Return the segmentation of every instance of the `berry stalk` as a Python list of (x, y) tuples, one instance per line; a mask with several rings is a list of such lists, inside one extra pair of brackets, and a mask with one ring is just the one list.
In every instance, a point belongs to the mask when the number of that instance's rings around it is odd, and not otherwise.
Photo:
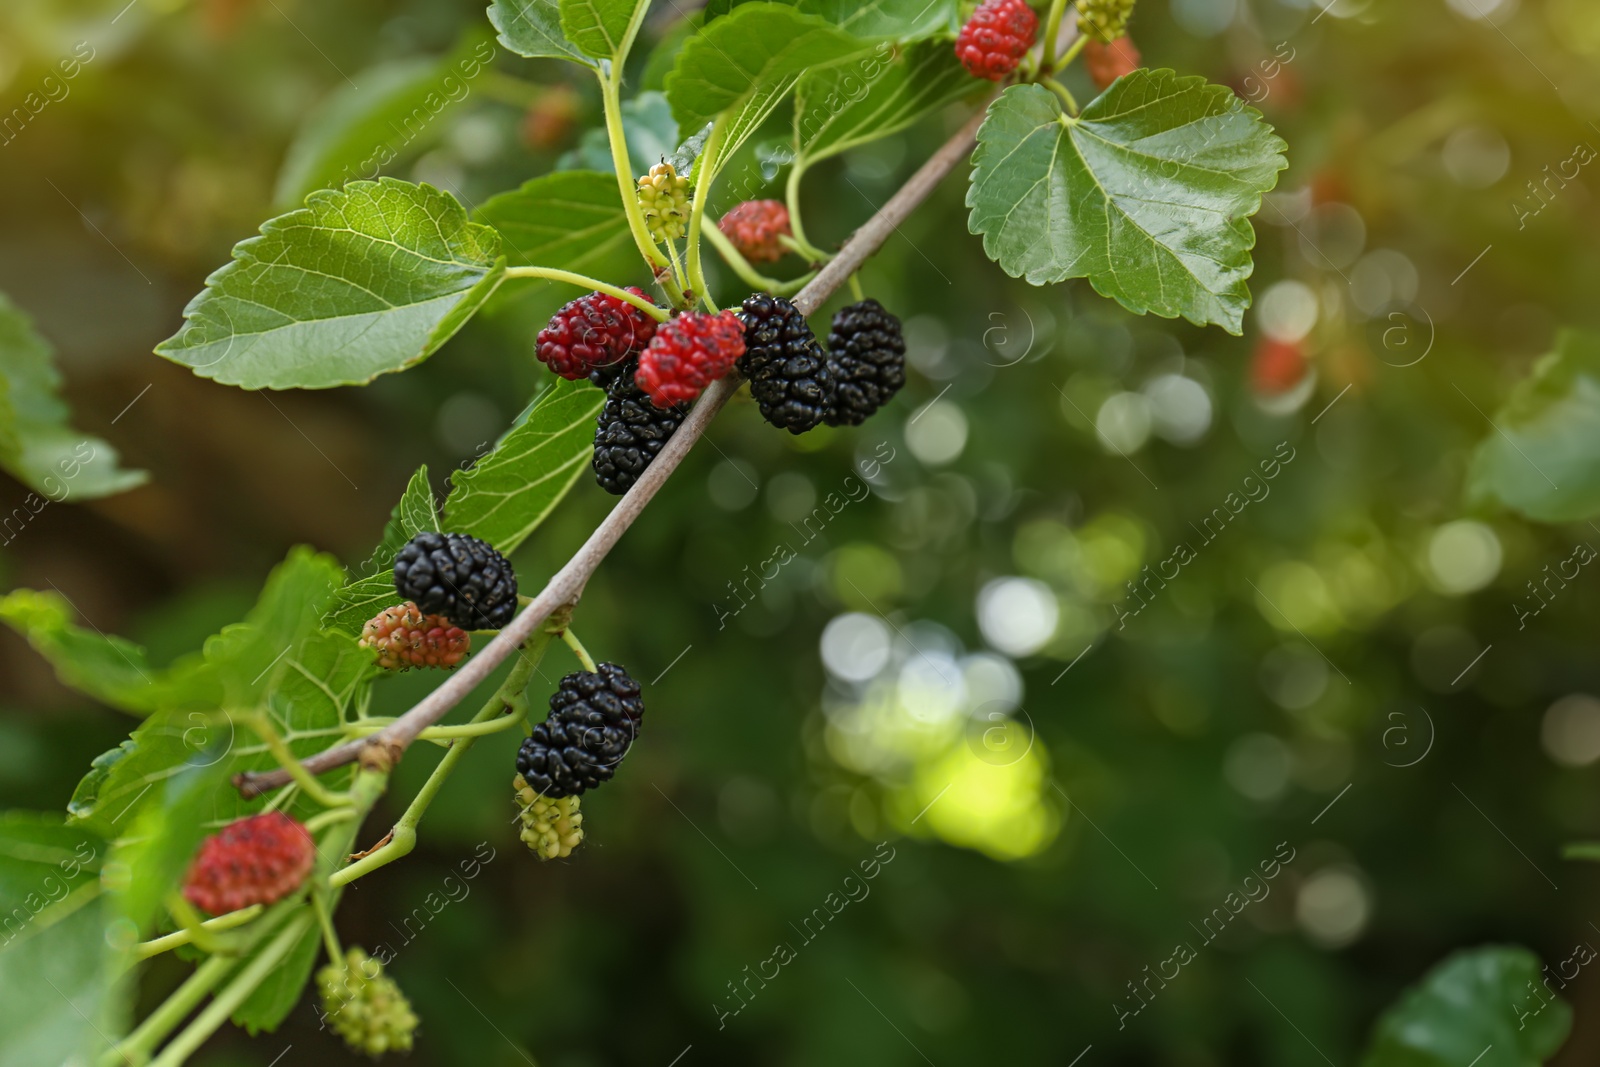
[[(743, 384), (736, 373), (712, 383), (653, 461), (579, 549), (508, 626), (429, 695), (374, 737), (337, 745), (302, 761), (308, 772), (319, 773), (365, 757), (385, 766), (392, 766), (421, 732), (447, 714), (558, 610), (575, 604), (592, 574), (670, 476), (719, 411)], [(971, 152), (986, 111), (980, 108), (851, 238), (792, 302), (807, 315), (823, 304)], [(291, 778), (285, 770), (238, 776), (234, 782), (245, 796), (254, 796), (287, 783)], [(339, 875), (352, 877), (348, 868)]]
[(668, 312), (645, 299), (621, 287), (614, 286), (578, 273), (558, 269), (533, 266), (508, 267), (503, 274), (506, 279), (527, 278), (536, 278), (562, 282), (583, 288), (599, 291), (624, 301), (643, 311), (659, 322), (668, 319)]
[(804, 287), (815, 275), (815, 271), (789, 281), (781, 281), (761, 275), (719, 229), (713, 226), (704, 228), (703, 234), (742, 281), (756, 291), (770, 292), (775, 295), (789, 295)]
[[(463, 734), (451, 740), (448, 750), (392, 828), (382, 844), (331, 875), (328, 881), (331, 887), (338, 888), (410, 853), (415, 847), (418, 825), (437, 794), (477, 739), (477, 735)], [(477, 726), (492, 722), (498, 729), (500, 716), (515, 724), (525, 719), (528, 707), (524, 690), (542, 658), (552, 636), (547, 630), (539, 630), (519, 652), (520, 657), (496, 692), (466, 725)]]

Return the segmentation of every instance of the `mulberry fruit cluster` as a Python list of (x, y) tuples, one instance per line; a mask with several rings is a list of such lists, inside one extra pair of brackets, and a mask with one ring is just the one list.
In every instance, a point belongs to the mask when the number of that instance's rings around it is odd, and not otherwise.
[(313, 842), (303, 825), (280, 811), (271, 811), (235, 821), (204, 840), (188, 872), (182, 891), (186, 901), (215, 916), (257, 904), (270, 904), (298, 889), (312, 868), (315, 855)]
[(742, 323), (734, 311), (711, 314), (687, 311), (662, 324), (641, 355), (635, 381), (656, 406), (663, 408), (694, 399), (709, 385), (726, 374), (745, 351)]
[(780, 259), (786, 250), (778, 238), (792, 235), (789, 211), (780, 200), (755, 200), (740, 203), (722, 217), (718, 224), (719, 229), (746, 259), (752, 262), (774, 262)]
[(422, 614), (414, 603), (407, 602), (384, 610), (364, 625), (358, 645), (377, 652), (377, 666), (387, 670), (402, 670), (412, 667), (431, 667), (454, 668), (470, 649), (470, 635), (441, 616)]
[(638, 179), (637, 197), (648, 230), (657, 240), (673, 240), (684, 236), (690, 216), (690, 191), (688, 178), (678, 176), (673, 165), (664, 161), (651, 168), (648, 174)]
[(465, 630), (501, 629), (511, 621), (517, 611), (517, 587), (513, 569), (505, 557), (485, 542), (462, 533), (420, 532), (399, 550), (394, 565), (394, 583), (401, 598), (413, 602), (422, 614), (440, 616)]
[(1127, 25), (1134, 8), (1135, 0), (1079, 0), (1078, 30), (1092, 41), (1111, 42), (1125, 36)]
[(580, 797), (576, 795), (554, 799), (539, 794), (518, 774), (513, 781), (514, 795), (519, 808), (520, 838), (539, 859), (546, 860), (568, 857), (584, 840)]
[(551, 800), (577, 796), (611, 778), (640, 730), (644, 709), (639, 686), (620, 665), (601, 662), (596, 672), (581, 671), (566, 675), (549, 701), (548, 719), (534, 727), (518, 752), (516, 767), (526, 785), (537, 794)]
[[(657, 329), (657, 320), (637, 306), (607, 293), (594, 292), (570, 302), (558, 310), (536, 337), (535, 356), (558, 375), (569, 380), (579, 380), (589, 377), (595, 370), (619, 364), (650, 341)], [(638, 288), (629, 288), (630, 292), (644, 299), (647, 295)]]
[(820, 425), (829, 414), (834, 400), (835, 380), (828, 356), (814, 335), (803, 314), (787, 299), (759, 292), (744, 299), (740, 319), (743, 324), (745, 352), (738, 363), (765, 420), (796, 435)]
[(905, 344), (900, 321), (872, 298), (840, 309), (834, 316), (828, 343), (836, 386), (835, 397), (827, 419), (829, 426), (857, 426), (889, 401), (905, 382)]
[(317, 979), (325, 1020), (352, 1050), (375, 1057), (390, 1051), (410, 1051), (418, 1020), (409, 1002), (393, 979), (383, 973), (383, 964), (356, 947), (351, 947), (341, 965), (330, 962), (318, 971)]
[(608, 492), (619, 496), (631, 488), (687, 416), (687, 407), (679, 405), (665, 408), (656, 407), (634, 381), (637, 360), (625, 364), (608, 382), (598, 381), (606, 389), (607, 397), (597, 422), (592, 465), (598, 484)]
[(958, 35), (955, 47), (957, 57), (970, 74), (976, 77), (998, 82), (1013, 72), (1035, 42), (1038, 26), (1037, 15), (1024, 0), (985, 0), (963, 26)]

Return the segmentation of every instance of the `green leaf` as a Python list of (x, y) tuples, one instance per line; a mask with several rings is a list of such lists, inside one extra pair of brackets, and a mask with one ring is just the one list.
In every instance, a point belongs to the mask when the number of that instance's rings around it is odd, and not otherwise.
[(530, 58), (550, 57), (567, 59), (591, 67), (597, 64), (570, 42), (563, 31), (561, 13), (557, 0), (493, 0), (488, 9), (488, 19), (498, 32), (498, 41), (511, 51)]
[(1543, 984), (1540, 959), (1525, 948), (1506, 946), (1489, 946), (1458, 952), (1431, 970), (1418, 985), (1411, 988), (1380, 1018), (1362, 1067), (1458, 1067), (1470, 1063), (1477, 1067), (1529, 1067), (1546, 1062), (1561, 1047), (1571, 1027), (1572, 1010)]
[(614, 60), (622, 53), (627, 34), (637, 6), (647, 4), (649, 0), (560, 0), (559, 7), (561, 28), (566, 39), (593, 58)]
[(470, 96), (473, 81), (493, 58), (494, 46), (474, 32), (448, 56), (389, 61), (356, 74), (353, 85), (344, 84), (313, 111), (294, 136), (278, 175), (273, 201), (280, 211), (291, 209), (315, 189), (337, 187), (353, 179), (373, 177), (395, 160), (416, 152), (443, 133), (445, 124), (434, 121)]
[(452, 489), (444, 505), (449, 528), (481, 538), (508, 554), (524, 541), (555, 506), (586, 467), (593, 452), (594, 421), (605, 400), (604, 393), (587, 383), (559, 380), (541, 396), (523, 423), (513, 428), (492, 451), (467, 470), (452, 476)]
[(222, 696), (220, 687), (199, 656), (184, 657), (165, 670), (151, 665), (143, 648), (124, 639), (74, 625), (71, 603), (57, 593), (21, 589), (0, 597), (0, 619), (27, 638), (33, 648), (52, 664), (61, 682), (106, 704), (130, 713), (145, 714), (163, 708), (213, 709)]
[(218, 791), (226, 788), (227, 765), (220, 749), (200, 754), (173, 776), (157, 786), (124, 837), (116, 842), (109, 859), (126, 872), (126, 881), (120, 881), (110, 896), (122, 917), (128, 920), (141, 938), (149, 936), (156, 921), (163, 913), (163, 901), (181, 882), (214, 813)]
[[(937, 35), (954, 36), (960, 29), (957, 0), (798, 0), (797, 9), (803, 13), (814, 14), (860, 38), (887, 38), (907, 42)], [(943, 50), (953, 55), (953, 49), (947, 46)]]
[[(318, 631), (319, 621), (343, 573), (331, 558), (298, 548), (270, 576), (258, 602), (242, 623), (230, 625), (205, 643), (205, 661), (221, 690), (221, 705), (238, 712), (266, 711), (294, 754), (303, 757), (328, 746), (359, 709), (373, 674), (371, 656), (348, 635)], [(102, 755), (75, 793), (73, 815), (109, 833), (122, 834), (149, 807), (161, 804), (169, 780), (196, 768), (216, 766), (220, 777), (275, 766), (274, 759), (252, 730), (221, 714), (166, 709), (151, 715), (134, 733), (119, 755)], [(208, 825), (216, 825), (260, 809), (266, 800), (243, 801), (230, 785), (212, 788)], [(316, 807), (299, 796), (289, 810), (303, 817)], [(338, 776), (327, 779), (337, 789)]]
[(69, 424), (70, 408), (58, 395), (63, 379), (54, 365), (51, 347), (33, 328), (31, 320), (4, 295), (0, 293), (0, 467), (48, 499), (30, 493), (23, 506), (34, 516), (51, 502), (100, 497), (124, 491), (146, 482), (147, 473), (118, 468), (118, 451), (102, 439), (80, 433)]
[(248, 388), (320, 388), (368, 382), (380, 374), (401, 370), (430, 356), (471, 317), (501, 281), (504, 265), (497, 234), (488, 227), (470, 222), (463, 207), (446, 192), (385, 177), (376, 182), (356, 181), (339, 190), (312, 193), (304, 207), (266, 222), (259, 235), (234, 246), (234, 261), (213, 273), (185, 310), (186, 328), (157, 347), (156, 353), (192, 368), (197, 375)]
[(613, 275), (619, 271), (606, 269), (624, 260), (630, 264), (639, 259), (633, 246), (615, 175), (588, 171), (562, 171), (532, 179), (518, 189), (492, 197), (481, 206), (476, 217), (500, 231), (511, 265), (536, 265), (604, 276)]
[[(245, 1028), (252, 1035), (265, 1031), (273, 1031), (299, 1002), (323, 944), (320, 928), (313, 924), (303, 932), (291, 950), (234, 1012), (231, 1018), (234, 1024)], [(254, 952), (241, 961), (241, 967), (247, 966)], [(265, 942), (257, 951), (265, 948)]]
[(20, 936), (52, 906), (60, 904), (75, 890), (95, 887), (109, 847), (102, 837), (88, 828), (64, 823), (59, 818), (32, 812), (13, 811), (0, 814), (0, 947)]
[(6, 1035), (0, 1046), (0, 1067), (55, 1067), (59, 1065), (95, 1063), (97, 1055), (122, 1035), (125, 1012), (124, 998), (115, 991), (111, 951), (106, 942), (110, 910), (108, 902), (91, 887), (79, 890), (32, 923), (24, 933), (0, 950), (0, 1034)]
[(1009, 87), (992, 105), (981, 128), (968, 197), (970, 231), (983, 236), (984, 251), (1008, 273), (1037, 285), (1086, 276), (1096, 290), (1134, 312), (1184, 318), (1198, 325), (1217, 324), (1237, 335), (1249, 298), (1254, 233), (1247, 221), (1286, 164), (1283, 143), (1255, 110), (1242, 105), (1228, 89), (1166, 70), (1139, 70), (1121, 78), (1074, 119), (1064, 117), (1058, 97), (1034, 84)]
[(795, 103), (795, 143), (800, 166), (805, 167), (855, 147), (899, 132), (922, 118), (958, 100), (986, 91), (982, 85), (974, 89), (974, 80), (945, 42), (924, 42), (902, 50), (886, 63), (875, 54), (864, 60), (826, 68), (800, 80)]
[(1537, 522), (1579, 521), (1600, 513), (1600, 334), (1567, 330), (1558, 337), (1555, 351), (1539, 360), (1529, 377), (1518, 384), (1492, 421), (1494, 427), (1476, 449), (1469, 475), (1469, 496), (1478, 501), (1495, 500)]
[(732, 13), (713, 22), (686, 43), (667, 82), (667, 92), (680, 130), (698, 130), (724, 113), (726, 128), (719, 150), (719, 159), (726, 161), (793, 88), (804, 73), (842, 60), (871, 46), (815, 16), (804, 15), (781, 3), (762, 2), (741, 4)]

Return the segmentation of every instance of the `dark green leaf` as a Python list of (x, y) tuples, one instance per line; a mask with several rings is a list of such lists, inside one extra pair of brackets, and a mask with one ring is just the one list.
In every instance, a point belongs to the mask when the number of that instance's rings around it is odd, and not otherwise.
[(1283, 143), (1255, 110), (1243, 106), (1228, 89), (1166, 70), (1140, 70), (1121, 78), (1074, 119), (1066, 118), (1056, 95), (1037, 85), (1012, 86), (992, 105), (980, 132), (968, 198), (970, 232), (983, 235), (984, 250), (1008, 273), (1038, 285), (1086, 276), (1095, 289), (1135, 312), (1182, 317), (1198, 325), (1217, 324), (1237, 334), (1251, 299), (1248, 289), (1254, 233), (1247, 221), (1286, 164)]
[(604, 393), (585, 382), (571, 382), (559, 378), (532, 409), (526, 420), (504, 437), (494, 450), (467, 470), (452, 476), (453, 487), (444, 505), (449, 528), (484, 539), (508, 554), (524, 541), (555, 506), (587, 466), (593, 451), (594, 421), (604, 401)]
[(566, 38), (561, 22), (561, 14), (557, 0), (493, 0), (488, 9), (488, 18), (499, 34), (499, 42), (512, 51), (527, 57), (551, 57), (568, 59), (591, 67), (596, 64)]
[(667, 82), (667, 92), (680, 130), (698, 130), (726, 111), (727, 128), (719, 155), (724, 161), (766, 118), (806, 71), (839, 61), (871, 47), (815, 16), (802, 15), (784, 4), (762, 2), (739, 5), (732, 13), (713, 22), (686, 43)]
[(20, 510), (29, 520), (52, 502), (99, 497), (124, 491), (147, 481), (145, 472), (119, 469), (117, 450), (102, 439), (80, 433), (69, 424), (70, 410), (59, 394), (63, 380), (54, 365), (50, 345), (34, 331), (30, 319), (4, 295), (0, 293), (0, 467), (48, 499), (31, 493), (6, 521), (11, 522)]
[(1539, 360), (1529, 377), (1517, 385), (1493, 420), (1493, 427), (1476, 450), (1470, 473), (1469, 492), (1477, 500), (1496, 500), (1538, 522), (1578, 521), (1600, 513), (1600, 335), (1569, 330), (1558, 338), (1555, 351)]
[(1366, 1067), (1532, 1067), (1552, 1057), (1565, 1040), (1571, 1026), (1572, 1010), (1544, 985), (1539, 957), (1521, 947), (1491, 946), (1458, 952), (1434, 968), (1379, 1019), (1371, 1046), (1361, 1064)]
[(431, 355), (470, 318), (500, 282), (504, 265), (497, 235), (488, 227), (470, 222), (464, 209), (447, 192), (386, 177), (376, 182), (356, 181), (339, 190), (313, 193), (303, 208), (266, 222), (259, 236), (235, 245), (234, 261), (210, 275), (206, 288), (185, 308), (186, 328), (157, 347), (157, 353), (192, 368), (197, 375), (248, 388), (319, 388), (368, 382), (379, 374), (401, 370)]
[(800, 165), (805, 167), (865, 143), (894, 134), (947, 105), (974, 94), (974, 81), (945, 42), (925, 42), (908, 47), (886, 61), (879, 53), (824, 69), (802, 79), (797, 89), (795, 108), (795, 139)]
[(595, 58), (613, 60), (622, 52), (636, 7), (640, 4), (647, 4), (649, 0), (559, 0), (560, 24), (565, 38), (582, 51)]

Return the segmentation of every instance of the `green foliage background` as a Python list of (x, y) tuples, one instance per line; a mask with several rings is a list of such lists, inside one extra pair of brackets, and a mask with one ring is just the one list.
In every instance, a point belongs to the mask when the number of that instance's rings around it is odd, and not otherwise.
[[(1472, 20), (1473, 3), (1301, 5), (1221, 2), (1144, 0), (1132, 27), (1147, 62), (1234, 86), (1290, 144), (1290, 168), (1256, 220), (1254, 293), (1295, 278), (1322, 296), (1315, 394), (1293, 415), (1262, 411), (1248, 383), (1258, 315), (1245, 316), (1245, 338), (1125, 313), (1080, 281), (1040, 290), (1006, 277), (968, 233), (959, 174), (908, 222), (863, 273), (867, 290), (910, 322), (916, 370), (901, 400), (860, 430), (789, 439), (734, 404), (589, 585), (579, 619), (587, 646), (647, 681), (648, 725), (623, 774), (585, 806), (590, 844), (567, 864), (538, 865), (514, 839), (509, 785), (514, 737), (486, 738), (428, 815), (417, 852), (345, 893), (339, 921), (347, 941), (395, 950), (394, 975), (423, 1017), (415, 1064), (1071, 1063), (1213, 1065), (1355, 1063), (1382, 1008), (1455, 949), (1521, 943), (1552, 964), (1596, 933), (1592, 868), (1560, 859), (1564, 842), (1600, 834), (1592, 771), (1553, 763), (1540, 737), (1552, 701), (1600, 689), (1593, 576), (1585, 572), (1524, 627), (1514, 604), (1578, 543), (1596, 543), (1592, 341), (1513, 394), (1564, 328), (1600, 328), (1592, 293), (1600, 215), (1587, 182), (1547, 179), (1580, 145), (1600, 143), (1600, 17), (1578, 0), (1530, 0)], [(16, 0), (0, 14), (0, 106), (11, 108), (82, 40), (95, 56), (0, 152), (0, 287), (56, 348), (79, 427), (112, 442), (149, 483), (104, 501), (52, 503), (0, 536), (0, 581), (65, 594), (93, 627), (139, 640), (159, 667), (246, 613), (267, 571), (300, 543), (360, 565), (418, 465), (428, 463), (435, 490), (510, 427), (544, 377), (531, 359), (531, 333), (566, 292), (542, 286), (502, 296), (424, 364), (357, 391), (252, 394), (209, 382), (150, 354), (211, 270), (273, 213), (291, 143), (320, 103), (352, 87), (399, 94), (488, 34), (477, 2), (143, 0), (131, 6)], [(924, 739), (914, 699), (885, 713), (886, 768), (867, 774), (829, 727), (847, 701), (818, 658), (821, 628), (848, 610), (880, 614), (919, 649), (983, 648), (974, 599), (989, 580), (1009, 574), (1046, 582), (1061, 605), (1057, 638), (1019, 663), (1031, 736), (1028, 847), (983, 821), (982, 795), (939, 794), (940, 776), (977, 758), (983, 731)], [(466, 94), (407, 143), (387, 173), (453, 188), (469, 208), (554, 168), (598, 120), (598, 97), (578, 73), (501, 52)], [(0, 803), (59, 811), (93, 758), (125, 737), (129, 720), (64, 689), (22, 639), (0, 630)], [(808, 236), (830, 246), (871, 213), (953, 126), (941, 119), (811, 166)], [(1099, 445), (1089, 420), (1106, 398), (1176, 369), (1206, 384), (1214, 417), (1192, 447), (1153, 439), (1129, 459)], [(1160, 561), (1283, 440), (1297, 457), (1152, 606), (1116, 629), (1118, 582)], [(878, 493), (843, 510), (747, 608), (720, 626), (718, 606), (794, 527), (882, 443), (895, 452)], [(1115, 1007), (1282, 841), (1296, 850), (1269, 892), (1120, 1028)], [(720, 1026), (715, 1005), (887, 838), (895, 859), (743, 1011)], [(275, 1035), (220, 1034), (196, 1061), (214, 1067), (352, 1061), (303, 1002)], [(585, 479), (514, 558), (529, 592), (579, 544), (612, 501)], [(1461, 596), (1427, 559), (1435, 529), (1469, 516), (1492, 527), (1504, 556), (1492, 583)], [(1371, 910), (1345, 944), (1311, 937), (1307, 885), (1342, 870)], [(577, 127), (534, 148), (522, 132), (529, 90), (500, 76), (574, 81)], [(1399, 251), (1415, 270), (1416, 299), (1362, 313), (1356, 248)], [(959, 457), (924, 463), (905, 439), (921, 404), (942, 395), (969, 427)], [(1590, 1062), (1600, 1044), (1600, 978), (1586, 970), (1567, 990), (1574, 1028), (1556, 1063)], [(757, 132), (726, 173), (764, 190), (763, 153), (785, 135), (782, 115)], [(1539, 476), (1514, 466), (1519, 444), (1564, 484), (1559, 507), (1521, 504)], [(1510, 161), (1481, 185), (1498, 144), (1456, 156), (1442, 147), (1469, 125), (1503, 138)], [(382, 684), (375, 711), (397, 713), (437, 680), (415, 673)], [(1550, 1018), (1535, 1044), (1497, 1042), (1484, 1067), (1548, 1055)], [(437, 750), (419, 747), (397, 777), (396, 798), (420, 783)], [(181, 979), (186, 963), (154, 963), (144, 1007)], [(673, 5), (657, 5), (647, 38), (672, 40)], [(1304, 705), (1284, 693), (1320, 670), (1325, 682)], [(662, 87), (642, 49), (633, 87)], [(29, 490), (6, 480), (0, 502), (8, 516)]]

